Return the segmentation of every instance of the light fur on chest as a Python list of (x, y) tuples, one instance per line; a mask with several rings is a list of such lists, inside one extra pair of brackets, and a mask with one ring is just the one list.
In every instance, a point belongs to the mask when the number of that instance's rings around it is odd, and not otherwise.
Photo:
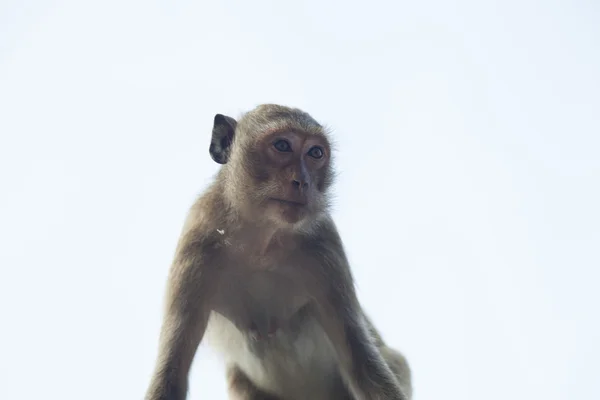
[(236, 328), (234, 324), (220, 314), (213, 312), (210, 317), (205, 337), (209, 345), (223, 356), (226, 362), (236, 364), (259, 388), (273, 392), (286, 399), (301, 399), (310, 398), (315, 400), (330, 399), (337, 382), (337, 369), (332, 348), (321, 327), (312, 319), (305, 320), (298, 332), (278, 331), (274, 338), (263, 341), (253, 340)]

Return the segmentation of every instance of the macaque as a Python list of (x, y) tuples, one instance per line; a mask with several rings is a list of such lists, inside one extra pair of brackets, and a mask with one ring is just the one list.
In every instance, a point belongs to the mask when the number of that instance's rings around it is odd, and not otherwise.
[(170, 271), (157, 362), (145, 400), (184, 400), (187, 396), (189, 371), (198, 346), (203, 339), (221, 353), (226, 361), (229, 398), (240, 400), (409, 400), (412, 396), (411, 372), (403, 355), (386, 345), (358, 301), (351, 271), (342, 241), (330, 214), (329, 197), (334, 178), (332, 148), (328, 131), (307, 113), (295, 108), (266, 103), (246, 113), (238, 120), (219, 114), (215, 115), (209, 154), (221, 166), (212, 183), (193, 205), (185, 222)]

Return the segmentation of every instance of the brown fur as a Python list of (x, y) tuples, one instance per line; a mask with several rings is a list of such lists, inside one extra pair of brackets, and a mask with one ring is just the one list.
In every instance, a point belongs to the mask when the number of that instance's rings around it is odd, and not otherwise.
[[(146, 395), (146, 400), (181, 400), (186, 398), (188, 373), (198, 345), (205, 337), (226, 357), (230, 398), (241, 400), (317, 400), (410, 399), (412, 395), (410, 372), (407, 362), (401, 354), (386, 346), (374, 326), (363, 312), (356, 296), (353, 279), (341, 239), (328, 211), (328, 192), (333, 180), (332, 150), (326, 130), (306, 113), (299, 110), (275, 105), (262, 105), (243, 116), (239, 121), (220, 115), (216, 115), (210, 151), (213, 159), (223, 165), (214, 182), (192, 207), (180, 238), (169, 277), (164, 321), (161, 332), (159, 356), (154, 374)], [(286, 138), (295, 150), (290, 154), (272, 149), (272, 144), (280, 137)], [(321, 158), (307, 156), (315, 146), (323, 150)], [(299, 201), (303, 206), (293, 205), (286, 201)]]

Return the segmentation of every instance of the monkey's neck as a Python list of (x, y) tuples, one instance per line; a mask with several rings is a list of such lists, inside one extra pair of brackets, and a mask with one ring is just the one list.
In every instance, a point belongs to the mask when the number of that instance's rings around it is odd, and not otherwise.
[(266, 256), (279, 250), (288, 248), (292, 240), (293, 233), (287, 231), (282, 227), (267, 221), (254, 221), (245, 219), (227, 199), (224, 188), (218, 185), (213, 186), (212, 195), (219, 198), (221, 201), (212, 201), (213, 204), (228, 205), (227, 209), (215, 207), (212, 211), (212, 215), (222, 217), (216, 217), (215, 222), (218, 225), (217, 230), (228, 239), (231, 244), (240, 249), (247, 255), (261, 257)]
[(285, 242), (285, 233), (276, 227), (267, 225), (265, 226), (261, 226), (258, 230), (255, 224), (243, 224), (235, 236), (238, 241), (240, 241), (243, 246), (245, 252), (260, 257), (265, 256), (284, 247)]

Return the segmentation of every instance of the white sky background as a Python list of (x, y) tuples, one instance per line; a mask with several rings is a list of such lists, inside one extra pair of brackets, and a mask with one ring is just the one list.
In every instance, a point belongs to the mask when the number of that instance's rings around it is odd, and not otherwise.
[[(362, 302), (389, 343), (406, 354), (413, 369), (416, 400), (600, 399), (600, 323), (598, 319), (600, 269), (600, 6), (592, 1), (372, 1), (366, 2), (332, 1), (36, 1), (3, 0), (0, 4), (0, 368), (0, 399), (142, 399), (154, 366), (166, 275), (187, 209), (218, 168), (207, 152), (214, 113), (235, 116), (264, 101), (301, 107), (334, 129), (339, 148), (335, 216), (349, 253)], [(226, 399), (223, 362), (202, 344), (190, 375), (190, 399)]]

